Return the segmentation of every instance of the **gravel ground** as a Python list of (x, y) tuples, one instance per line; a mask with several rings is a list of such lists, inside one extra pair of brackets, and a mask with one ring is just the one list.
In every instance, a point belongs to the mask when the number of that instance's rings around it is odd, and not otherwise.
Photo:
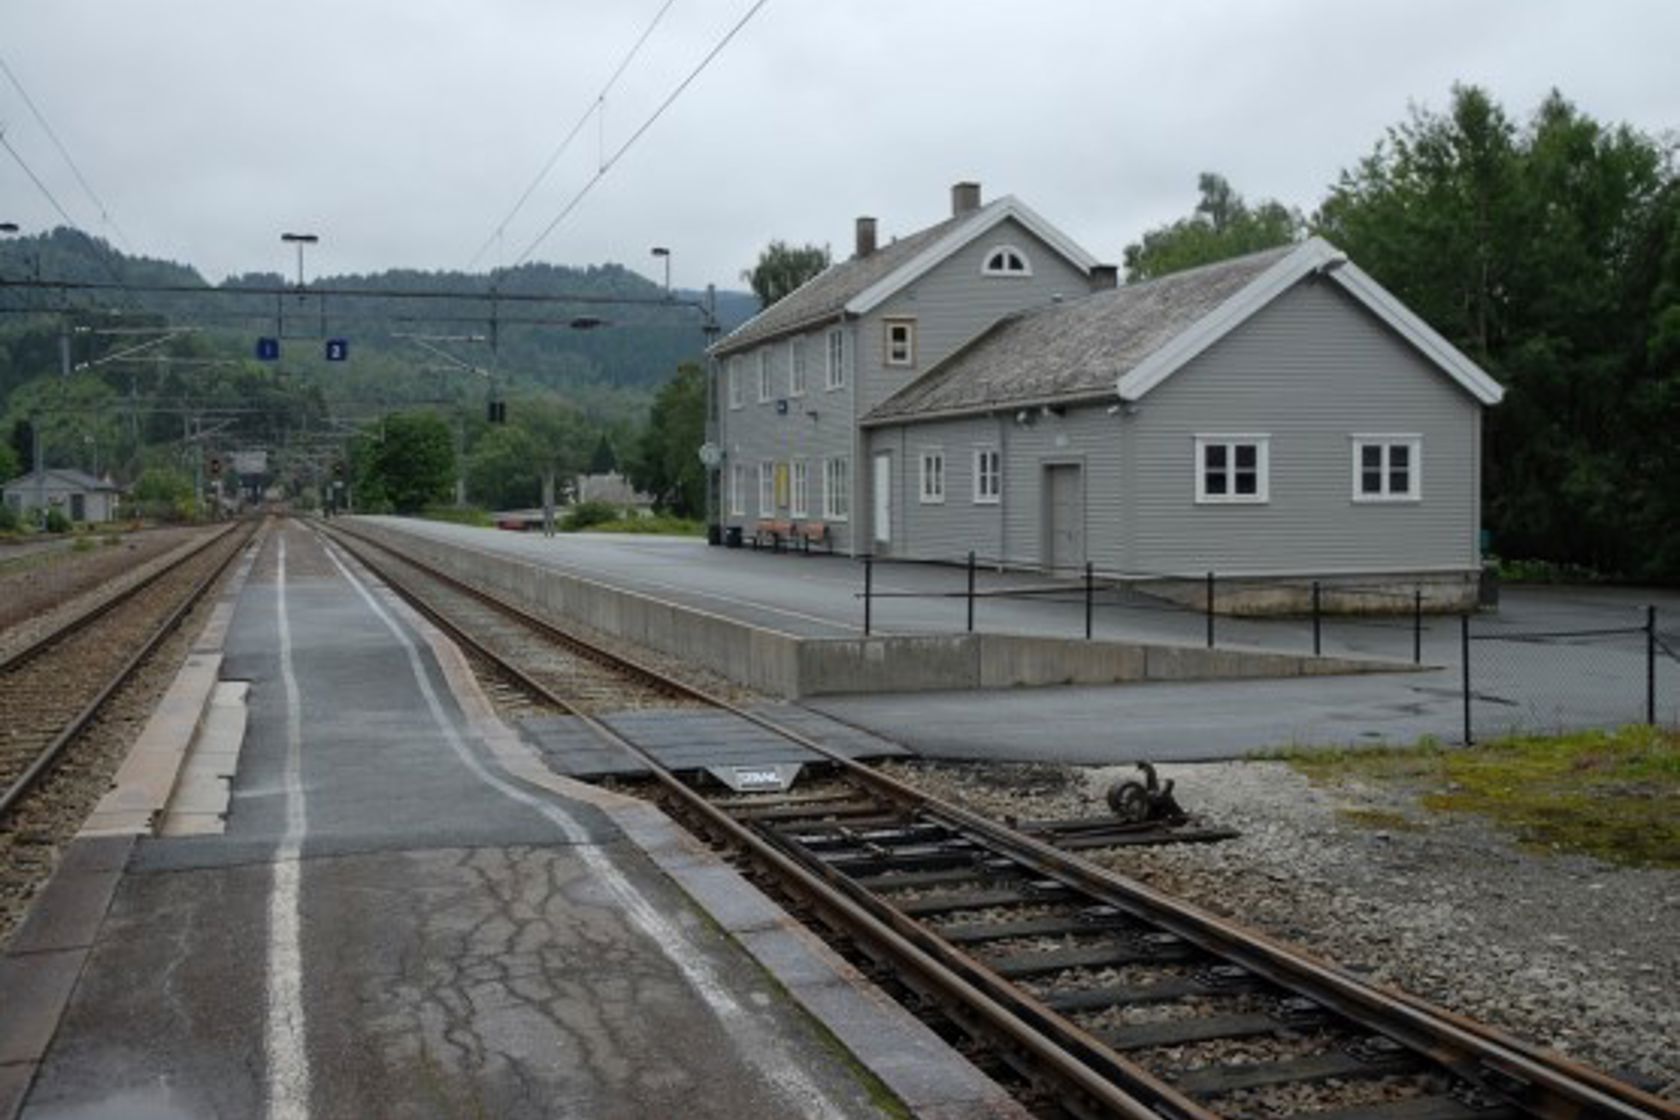
[(110, 589), (130, 584), (155, 568), (164, 556), (200, 537), (208, 530), (201, 528), (171, 528), (124, 534), (116, 546), (101, 543), (108, 534), (95, 535), (95, 547), (81, 553), (65, 547), (0, 563), (0, 648), (17, 648), (48, 628), (52, 620), (91, 601), (91, 593), (108, 594)]
[[(1098, 862), (1272, 934), (1352, 969), (1624, 1077), (1675, 1101), (1680, 1096), (1680, 871), (1617, 868), (1585, 857), (1527, 852), (1477, 818), (1428, 814), (1402, 792), (1362, 784), (1319, 789), (1282, 762), (1163, 765), (1160, 777), (1176, 779), (1179, 804), (1208, 823), (1240, 828), (1242, 838), (1214, 845), (1102, 850), (1086, 854)], [(890, 764), (884, 769), (993, 816), (1071, 817), (1103, 814), (1103, 793), (1113, 780), (1137, 776), (1131, 768)], [(1394, 821), (1389, 828), (1372, 828), (1349, 819), (1348, 810)]]

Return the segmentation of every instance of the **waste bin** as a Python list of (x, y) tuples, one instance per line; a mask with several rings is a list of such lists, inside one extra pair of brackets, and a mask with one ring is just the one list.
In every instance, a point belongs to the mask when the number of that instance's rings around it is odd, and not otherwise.
[(724, 531), (724, 542), (726, 547), (739, 549), (743, 542), (741, 526), (727, 526)]
[(709, 546), (720, 546), (723, 542), (723, 526), (714, 523), (707, 526), (707, 542)]

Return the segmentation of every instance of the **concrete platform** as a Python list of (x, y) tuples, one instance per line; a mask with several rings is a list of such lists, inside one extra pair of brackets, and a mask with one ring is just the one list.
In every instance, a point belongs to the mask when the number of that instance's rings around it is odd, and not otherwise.
[[(985, 625), (970, 633), (963, 601), (938, 597), (955, 592), (961, 573), (925, 565), (879, 565), (873, 591), (921, 620), (915, 630), (884, 622), (861, 635), (860, 565), (840, 557), (714, 549), (689, 539), (632, 538), (607, 541), (577, 535), (561, 541), (407, 519), (363, 518), (356, 528), (536, 611), (579, 622), (667, 654), (682, 657), (756, 689), (780, 697), (1075, 684), (1317, 676), (1412, 670), (1406, 662), (1246, 647), (1230, 638), (1216, 650), (1202, 642), (1174, 644), (1104, 634), (1084, 639), (1083, 607), (1072, 621), (1065, 603), (1030, 611), (1022, 601), (988, 599)], [(987, 577), (993, 592), (1044, 586), (1043, 579), (996, 573)], [(1005, 610), (1013, 622), (999, 626)]]
[(293, 522), (267, 544), (227, 628), (220, 676), (249, 682), (247, 724), (223, 835), (86, 837), (79, 842), (0, 965), (0, 1117), (471, 1115), (519, 1116), (874, 1116), (900, 1108), (929, 1117), (1020, 1115), (1010, 1100), (907, 1013), (881, 1000), (845, 965), (651, 807), (558, 777), (494, 715), (457, 651), (380, 589), (367, 586)]

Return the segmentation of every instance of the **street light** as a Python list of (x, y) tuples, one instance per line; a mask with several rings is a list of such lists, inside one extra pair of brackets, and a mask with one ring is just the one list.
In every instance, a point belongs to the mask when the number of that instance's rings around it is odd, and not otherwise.
[(285, 243), (293, 243), (297, 245), (298, 264), (297, 269), (297, 285), (300, 289), (304, 287), (303, 264), (304, 245), (317, 244), (320, 238), (316, 234), (283, 232), (280, 239)]
[(663, 259), (664, 265), (664, 286), (667, 299), (671, 294), (671, 251), (668, 247), (656, 246), (650, 250), (652, 256)]

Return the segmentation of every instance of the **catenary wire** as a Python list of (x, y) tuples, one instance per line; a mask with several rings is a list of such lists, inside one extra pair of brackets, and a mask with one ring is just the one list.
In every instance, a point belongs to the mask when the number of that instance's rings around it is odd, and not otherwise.
[(526, 248), (514, 264), (523, 264), (548, 237), (582, 201), (592, 189), (651, 127), (687, 88), (709, 65), (745, 26), (765, 5), (769, 0), (757, 0), (752, 6), (732, 27), (653, 112), (610, 157), (604, 160), (596, 173), (588, 179), (582, 187)]
[(468, 263), (466, 271), (471, 271), (485, 253), (504, 233), (508, 223), (514, 219), (587, 123), (591, 116), (599, 113), (607, 96), (676, 0), (665, 0), (643, 32), (625, 55), (595, 98), (566, 135), (509, 211), (496, 226)]
[(67, 224), (70, 228), (77, 228), (76, 223), (45, 184), (6, 138), (4, 131), (0, 131), (0, 143), (24, 171)]
[(0, 56), (0, 71), (4, 73), (71, 171), (83, 191), (94, 205), (102, 221), (109, 225), (125, 248), (129, 249), (129, 243), (120, 226), (111, 215), (107, 206), (93, 188), (58, 136), (5, 59)]

